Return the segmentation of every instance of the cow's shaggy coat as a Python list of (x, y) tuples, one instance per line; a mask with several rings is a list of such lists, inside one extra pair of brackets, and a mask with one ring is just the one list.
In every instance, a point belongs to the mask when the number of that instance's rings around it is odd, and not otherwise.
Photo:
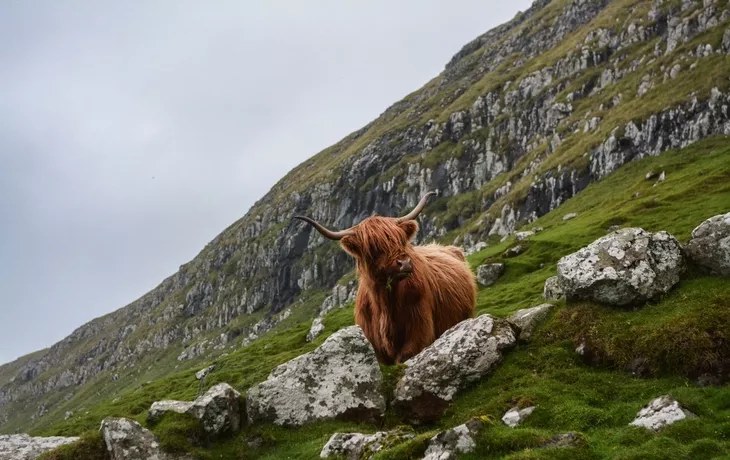
[(331, 232), (310, 219), (303, 217), (328, 238), (340, 240), (341, 246), (356, 259), (360, 280), (355, 306), (355, 320), (373, 346), (380, 361), (387, 364), (404, 362), (432, 343), (448, 329), (463, 320), (472, 317), (475, 309), (476, 285), (474, 276), (465, 260), (463, 252), (458, 247), (433, 244), (413, 246), (411, 240), (419, 229), (414, 219), (425, 204), (428, 194), (406, 218), (369, 217), (350, 229), (339, 232)]

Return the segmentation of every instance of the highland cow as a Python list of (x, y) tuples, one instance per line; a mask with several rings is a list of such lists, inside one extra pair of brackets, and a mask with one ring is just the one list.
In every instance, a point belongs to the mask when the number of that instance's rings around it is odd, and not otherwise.
[(326, 238), (339, 241), (343, 249), (355, 258), (360, 282), (355, 304), (355, 320), (373, 346), (379, 361), (386, 364), (401, 363), (420, 352), (455, 324), (473, 316), (475, 308), (476, 288), (475, 279), (462, 251), (458, 247), (433, 244), (414, 246), (410, 243), (419, 228), (415, 220), (425, 206), (428, 198), (436, 192), (427, 193), (410, 213), (400, 218), (391, 218), (374, 215), (347, 230), (331, 231), (309, 217), (294, 216), (310, 224)]

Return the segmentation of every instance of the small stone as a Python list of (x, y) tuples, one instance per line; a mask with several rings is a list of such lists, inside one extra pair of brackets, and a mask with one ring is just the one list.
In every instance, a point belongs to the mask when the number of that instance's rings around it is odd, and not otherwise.
[(153, 403), (148, 411), (147, 421), (150, 423), (155, 423), (159, 421), (165, 413), (170, 412), (181, 414), (186, 413), (192, 405), (192, 402), (179, 401), (173, 400), (163, 400), (154, 402)]
[(533, 235), (536, 233), (533, 231), (524, 231), (520, 232), (516, 232), (515, 236), (518, 241), (520, 241), (524, 240)]
[(413, 432), (401, 430), (395, 430), (387, 432), (377, 432), (373, 434), (351, 433), (335, 433), (329, 440), (320, 453), (320, 458), (339, 457), (343, 457), (349, 460), (371, 459), (378, 451), (390, 448), (407, 440), (411, 439), (415, 436)]
[(692, 262), (704, 270), (711, 273), (723, 276), (730, 276), (730, 212), (722, 215), (717, 215), (706, 220), (692, 231), (692, 236), (685, 248), (685, 251)]
[(519, 407), (514, 407), (504, 414), (501, 420), (506, 425), (512, 428), (514, 428), (518, 425), (523, 422), (525, 418), (533, 412), (535, 408), (534, 406), (530, 406), (522, 409), (517, 408)]
[(664, 171), (662, 171), (662, 172), (659, 176), (656, 182), (653, 186), (655, 187), (659, 184), (665, 180), (666, 176)]
[(204, 378), (208, 375), (215, 369), (215, 365), (211, 365), (197, 372), (196, 372), (195, 376), (197, 380), (200, 380)]
[(64, 420), (67, 420), (74, 416), (72, 411), (66, 411), (64, 416)]
[(652, 431), (655, 431), (681, 420), (688, 418), (697, 418), (694, 414), (681, 407), (679, 403), (668, 396), (664, 395), (651, 401), (649, 404), (640, 410), (635, 419), (629, 425), (642, 427)]
[(110, 417), (103, 420), (101, 424), (101, 431), (111, 460), (178, 460), (190, 458), (165, 453), (161, 450), (158, 438), (151, 432), (141, 426), (138, 422), (129, 419)]
[(565, 298), (565, 294), (562, 288), (559, 283), (559, 278), (556, 276), (554, 276), (549, 278), (545, 281), (543, 293), (543, 298), (549, 301), (557, 301), (561, 300)]
[(505, 265), (501, 263), (493, 263), (481, 265), (477, 267), (476, 274), (476, 278), (479, 284), (483, 286), (490, 286), (494, 284), (503, 273), (505, 268)]
[(653, 171), (649, 171), (645, 176), (645, 178), (646, 180), (650, 180), (656, 177), (657, 173)]
[(505, 258), (510, 258), (515, 257), (525, 252), (527, 248), (521, 245), (517, 245), (513, 247), (508, 249), (504, 252), (502, 256)]
[(547, 303), (535, 307), (519, 310), (512, 315), (508, 320), (509, 321), (520, 329), (519, 338), (521, 340), (529, 340), (536, 327), (547, 318), (554, 307), (554, 305)]
[(578, 213), (569, 213), (565, 215), (564, 214), (563, 219), (565, 221), (570, 220), (578, 216)]
[(204, 430), (209, 434), (218, 435), (225, 433), (236, 432), (240, 428), (242, 411), (240, 405), (241, 394), (226, 383), (220, 383), (210, 388), (204, 395), (198, 398), (193, 402), (187, 412), (199, 420), (200, 420)]
[(483, 422), (477, 418), (473, 418), (466, 423), (445, 431), (439, 433), (429, 440), (427, 449), (422, 460), (449, 460), (456, 459), (458, 454), (470, 453), (475, 449), (476, 445), (475, 438), (483, 429)]

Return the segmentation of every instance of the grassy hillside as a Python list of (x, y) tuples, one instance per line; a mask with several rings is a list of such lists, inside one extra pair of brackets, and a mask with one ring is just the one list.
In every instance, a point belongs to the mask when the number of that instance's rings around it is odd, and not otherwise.
[[(693, 269), (680, 285), (658, 301), (633, 309), (618, 309), (586, 303), (562, 304), (527, 344), (521, 344), (492, 375), (458, 397), (438, 424), (419, 428), (418, 438), (378, 455), (379, 459), (415, 459), (425, 448), (424, 441), (440, 429), (457, 425), (476, 415), (493, 419), (479, 439), (477, 452), (463, 458), (596, 458), (644, 459), (651, 458), (726, 458), (730, 449), (730, 387), (700, 387), (695, 383), (698, 375), (713, 370), (730, 355), (730, 279), (708, 276)], [(544, 279), (555, 274), (556, 261), (605, 234), (609, 225), (639, 226), (649, 231), (667, 230), (686, 243), (693, 228), (707, 218), (730, 210), (730, 138), (715, 137), (686, 148), (630, 163), (532, 224), (545, 230), (520, 243), (528, 250), (517, 257), (504, 259), (501, 253), (517, 243), (511, 238), (469, 257), (473, 266), (498, 259), (506, 264), (505, 274), (494, 286), (479, 290), (478, 311), (503, 317), (518, 309), (540, 304)], [(314, 459), (333, 431), (372, 431), (402, 424), (395, 413), (389, 413), (383, 426), (345, 424), (337, 422), (319, 423), (299, 429), (260, 426), (246, 427), (233, 438), (194, 448), (187, 439), (197, 430), (189, 420), (167, 418), (152, 428), (167, 446), (194, 452), (199, 458)], [(352, 323), (351, 307), (332, 312), (325, 320), (326, 332), (311, 345), (303, 340), (310, 323), (293, 321), (289, 326), (219, 360), (216, 368), (205, 385), (226, 381), (244, 393), (249, 386), (266, 378), (272, 367), (314, 348), (336, 329)], [(154, 400), (172, 398), (193, 399), (199, 388), (191, 370), (164, 378), (90, 408), (88, 413), (38, 429), (35, 434), (68, 435), (97, 429), (102, 418), (109, 415), (129, 416), (145, 423), (146, 410)], [(700, 418), (679, 422), (655, 435), (627, 425), (644, 404), (661, 394), (670, 394)], [(514, 405), (537, 405), (535, 412), (517, 429), (506, 428), (497, 420)], [(537, 448), (552, 436), (567, 431), (580, 432), (581, 446), (562, 449)], [(574, 351), (579, 340), (586, 340), (595, 356), (588, 364)], [(644, 359), (643, 377), (632, 376), (627, 367), (637, 358)], [(650, 171), (666, 173), (666, 180), (656, 186), (644, 176)], [(89, 435), (82, 447), (91, 450), (101, 442), (100, 437)], [(53, 454), (48, 458), (72, 458), (73, 445)], [(383, 366), (389, 384), (394, 380), (398, 369)], [(579, 216), (565, 222), (562, 216), (573, 211)], [(248, 447), (254, 439), (259, 447)]]

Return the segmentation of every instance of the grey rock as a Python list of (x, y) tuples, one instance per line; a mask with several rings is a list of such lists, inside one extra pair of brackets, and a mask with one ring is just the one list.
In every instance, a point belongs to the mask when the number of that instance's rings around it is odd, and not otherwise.
[(666, 232), (649, 233), (639, 228), (625, 228), (600, 238), (586, 247), (559, 260), (558, 265), (558, 273), (559, 285), (564, 291), (568, 300), (590, 300), (609, 305), (620, 306), (644, 302), (666, 292), (679, 282), (680, 276), (686, 269), (679, 241)]
[(311, 342), (315, 340), (325, 329), (324, 323), (322, 317), (316, 317), (313, 321), (309, 331), (308, 332), (306, 338), (306, 342)]
[(526, 239), (535, 234), (535, 232), (533, 231), (521, 231), (523, 232), (519, 232), (515, 233), (515, 236), (516, 240), (521, 241)]
[(275, 368), (266, 380), (250, 389), (246, 394), (248, 419), (252, 423), (260, 421), (272, 422), (278, 425), (295, 426), (318, 420), (337, 419), (370, 420), (380, 418), (385, 410), (385, 400), (379, 389), (382, 382), (382, 374), (373, 349), (358, 326), (351, 326), (335, 333), (314, 351), (296, 358)]
[(536, 327), (541, 323), (549, 316), (550, 311), (555, 308), (553, 304), (546, 303), (535, 307), (519, 310), (512, 315), (508, 320), (513, 324), (520, 328), (519, 340), (529, 340)]
[(666, 175), (664, 171), (661, 172), (657, 180), (653, 186), (655, 187), (659, 184), (665, 181), (666, 177)]
[(156, 423), (167, 412), (171, 412), (190, 415), (198, 419), (207, 433), (215, 436), (236, 431), (240, 428), (242, 409), (240, 405), (241, 394), (226, 383), (220, 383), (210, 388), (206, 393), (192, 402), (168, 400), (154, 402), (149, 409), (147, 420), (151, 423)]
[(501, 420), (506, 425), (512, 428), (514, 428), (523, 422), (527, 416), (528, 416), (533, 412), (535, 408), (534, 406), (530, 406), (522, 409), (517, 408), (519, 407), (514, 407), (505, 413)]
[(681, 69), (681, 65), (679, 64), (675, 64), (671, 69), (669, 74), (671, 79), (676, 79)]
[(723, 36), (722, 47), (723, 51), (727, 54), (730, 54), (730, 28), (726, 29)]
[(155, 423), (159, 421), (165, 413), (172, 412), (182, 414), (187, 413), (192, 405), (192, 402), (179, 401), (173, 400), (163, 400), (154, 402), (153, 403), (148, 411), (147, 420), (151, 423)]
[(475, 437), (483, 430), (483, 422), (475, 418), (470, 420), (466, 423), (439, 433), (429, 440), (428, 446), (423, 458), (423, 460), (455, 460), (458, 458), (457, 454), (471, 453), (476, 447)]
[(228, 383), (220, 383), (210, 388), (205, 394), (194, 401), (188, 410), (188, 413), (200, 420), (205, 431), (210, 434), (217, 435), (238, 431), (241, 424), (241, 415), (243, 411), (240, 405), (241, 394), (233, 388)]
[(578, 213), (569, 213), (565, 215), (564, 214), (563, 219), (565, 221), (570, 220), (578, 216)]
[(629, 425), (645, 428), (652, 431), (655, 431), (681, 420), (689, 418), (696, 418), (696, 416), (682, 407), (678, 402), (667, 395), (665, 395), (651, 401), (650, 403), (640, 410), (635, 419)]
[(394, 395), (394, 405), (408, 418), (414, 421), (431, 421), (437, 419), (457, 394), (471, 384), (482, 379), (501, 362), (504, 353), (516, 345), (516, 332), (509, 322), (485, 314), (478, 317), (462, 321), (447, 331), (432, 344), (417, 355), (405, 362), (406, 367), (404, 375), (397, 384)]
[(64, 415), (64, 420), (67, 420), (74, 416), (72, 411), (66, 411)]
[(215, 369), (215, 365), (211, 365), (197, 372), (196, 372), (195, 376), (197, 380), (200, 380), (204, 378), (208, 375)]
[(554, 276), (549, 278), (545, 281), (543, 293), (543, 298), (549, 301), (557, 301), (561, 300), (565, 298), (565, 293), (560, 283), (558, 276)]
[(584, 442), (582, 437), (578, 433), (574, 432), (569, 432), (567, 433), (559, 434), (552, 437), (551, 441), (540, 447), (547, 448), (562, 448), (579, 446)]
[(515, 257), (525, 252), (527, 248), (525, 246), (521, 245), (517, 245), (508, 249), (503, 253), (503, 257), (508, 258)]
[(0, 435), (0, 459), (5, 460), (34, 460), (44, 453), (63, 445), (72, 443), (78, 440), (78, 437), (32, 437), (27, 434), (15, 434), (11, 435)]
[(692, 237), (686, 246), (685, 250), (689, 258), (696, 264), (709, 272), (725, 276), (730, 276), (730, 212), (725, 214), (712, 217), (706, 220), (698, 226), (692, 232)]
[(377, 432), (373, 434), (351, 433), (335, 433), (329, 440), (320, 453), (321, 458), (339, 457), (340, 458), (344, 457), (348, 460), (361, 460), (370, 459), (378, 452), (396, 445), (413, 438), (415, 436), (413, 432), (401, 430), (396, 430), (385, 432)]
[(483, 286), (490, 286), (494, 284), (503, 273), (505, 268), (504, 264), (500, 263), (492, 263), (478, 266), (476, 272), (476, 278), (479, 284)]
[(176, 460), (189, 457), (174, 456), (161, 450), (158, 438), (151, 432), (141, 426), (138, 422), (129, 419), (109, 417), (103, 420), (101, 424), (101, 430), (111, 460)]

